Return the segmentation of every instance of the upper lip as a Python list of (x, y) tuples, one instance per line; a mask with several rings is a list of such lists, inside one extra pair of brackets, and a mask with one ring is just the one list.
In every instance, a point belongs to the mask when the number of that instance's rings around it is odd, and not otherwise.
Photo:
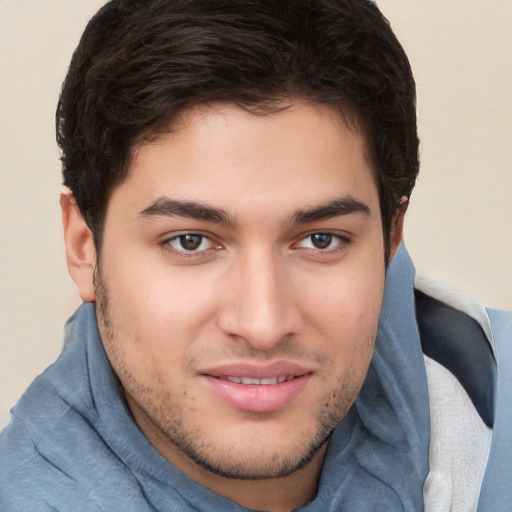
[(236, 377), (246, 377), (256, 379), (268, 379), (280, 376), (294, 377), (298, 377), (312, 373), (313, 369), (300, 364), (284, 361), (274, 361), (263, 363), (241, 362), (224, 364), (199, 371), (199, 375), (205, 375), (218, 378), (227, 376)]

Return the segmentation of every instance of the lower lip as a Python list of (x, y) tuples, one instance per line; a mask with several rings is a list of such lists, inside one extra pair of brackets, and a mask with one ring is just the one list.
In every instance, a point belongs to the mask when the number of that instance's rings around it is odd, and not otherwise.
[(201, 376), (204, 384), (221, 400), (231, 407), (243, 411), (261, 413), (277, 411), (287, 406), (291, 403), (301, 394), (308, 382), (311, 374), (307, 374), (281, 383), (266, 385), (247, 385), (236, 383), (206, 375)]

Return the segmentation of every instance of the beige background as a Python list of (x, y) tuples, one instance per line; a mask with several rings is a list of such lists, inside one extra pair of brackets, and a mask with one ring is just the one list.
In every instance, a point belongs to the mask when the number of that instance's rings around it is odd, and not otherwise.
[[(489, 305), (512, 310), (512, 65), (512, 0), (381, 0), (377, 2), (388, 17), (410, 56), (418, 85), (419, 128), (422, 141), (422, 174), (410, 208), (406, 228), (406, 241), (421, 273), (451, 282)], [(87, 20), (104, 1), (100, 0), (0, 0), (0, 426), (7, 422), (9, 409), (29, 383), (60, 352), (62, 324), (79, 302), (66, 270), (59, 214), (60, 169), (54, 137), (53, 116), (59, 90), (72, 52)]]

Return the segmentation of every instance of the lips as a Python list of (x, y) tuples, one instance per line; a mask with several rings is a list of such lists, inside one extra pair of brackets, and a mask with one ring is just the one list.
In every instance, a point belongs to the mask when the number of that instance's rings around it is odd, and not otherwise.
[(263, 365), (241, 364), (226, 365), (202, 371), (200, 377), (203, 383), (212, 394), (230, 407), (241, 411), (258, 413), (273, 412), (284, 408), (292, 404), (304, 390), (312, 375), (312, 370), (292, 363), (282, 362), (274, 362)]

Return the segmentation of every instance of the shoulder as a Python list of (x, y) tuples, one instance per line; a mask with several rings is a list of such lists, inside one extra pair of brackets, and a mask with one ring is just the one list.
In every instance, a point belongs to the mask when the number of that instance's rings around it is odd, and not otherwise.
[(2, 461), (0, 465), (0, 509), (4, 512), (33, 510), (42, 511), (60, 511), (69, 510), (70, 504), (88, 503), (87, 511), (100, 511), (90, 493), (88, 487), (78, 486), (74, 470), (84, 465), (84, 439), (87, 430), (86, 421), (80, 419), (73, 407), (59, 396), (51, 377), (52, 366), (34, 381), (11, 412), (11, 421), (0, 434), (0, 451), (2, 455)]
[(479, 511), (493, 511), (512, 510), (512, 313), (489, 309), (487, 311), (490, 321), (496, 350), (497, 368), (497, 378), (495, 418), (493, 428), (493, 437), (479, 502)]
[[(32, 438), (31, 433), (21, 419), (13, 416), (11, 423), (5, 428), (0, 437), (0, 451), (2, 455), (2, 461), (0, 465), (0, 509), (4, 512), (13, 512), (30, 510), (45, 511), (68, 510), (71, 503), (88, 503), (88, 509), (92, 512), (101, 510), (90, 497), (87, 489), (77, 487), (71, 475), (67, 474), (65, 469), (52, 456), (45, 453), (44, 447), (39, 447)], [(64, 495), (72, 497), (71, 501), (63, 499)]]
[(34, 380), (11, 411), (11, 421), (5, 428), (0, 437), (0, 450), (2, 457), (0, 468), (0, 509), (4, 512), (21, 510), (60, 511), (80, 508), (80, 504), (87, 504), (87, 511), (101, 510), (94, 498), (95, 483), (101, 477), (104, 471), (111, 471), (116, 462), (94, 427), (96, 413), (89, 383), (85, 342), (82, 337), (66, 343), (58, 359)]
[(431, 424), (430, 472), (425, 485), (425, 510), (437, 510), (450, 502), (453, 510), (497, 510), (512, 509), (512, 492), (506, 475), (512, 474), (512, 435), (509, 430), (512, 420), (512, 313), (487, 309), (466, 296), (443, 285), (423, 280), (416, 280), (416, 311), (422, 346), (425, 356), (429, 389)]

